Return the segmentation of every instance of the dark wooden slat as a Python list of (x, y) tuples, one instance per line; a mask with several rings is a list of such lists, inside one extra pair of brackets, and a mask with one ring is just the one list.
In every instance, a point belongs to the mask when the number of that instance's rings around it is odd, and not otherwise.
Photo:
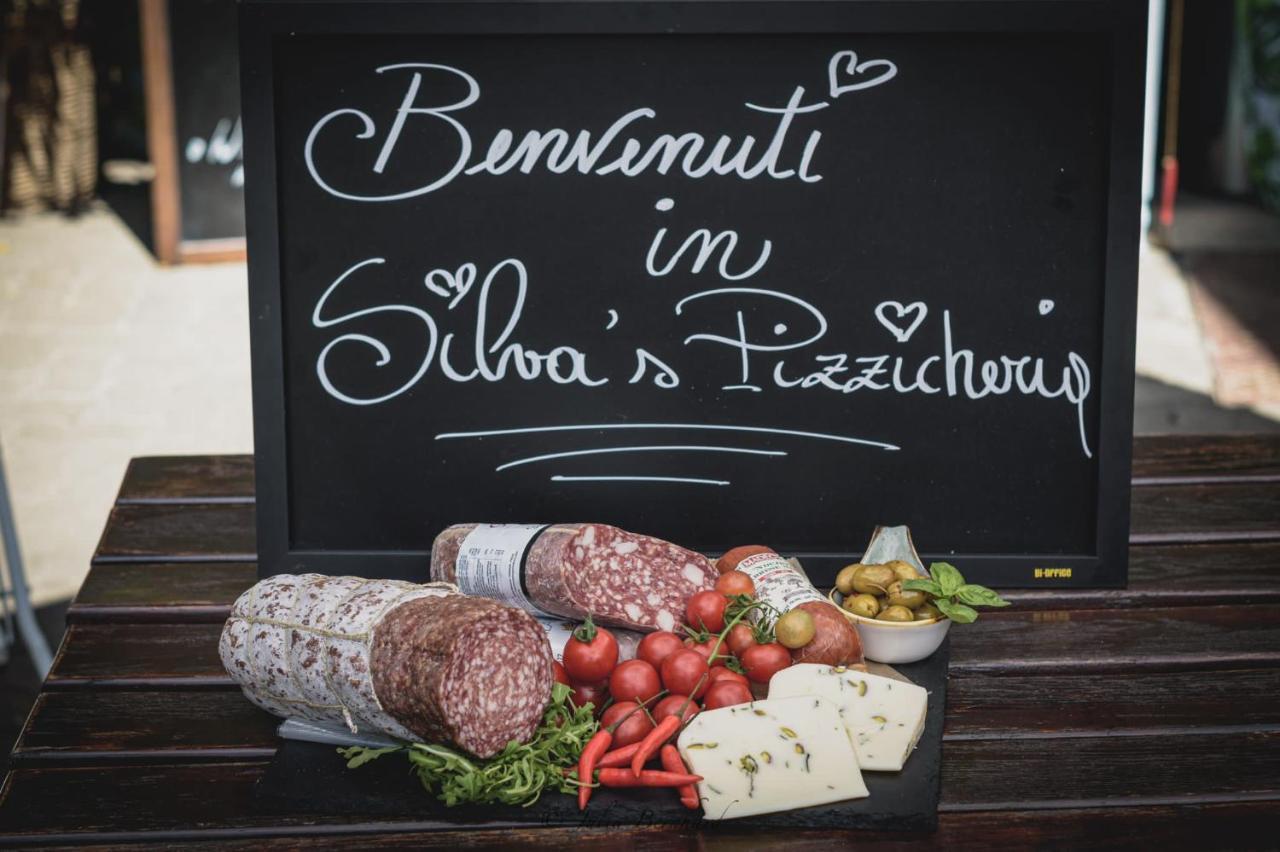
[[(1239, 803), (1020, 812), (957, 812), (940, 814), (938, 831), (934, 834), (845, 832), (821, 829), (768, 832), (732, 822), (704, 828), (701, 833), (688, 826), (595, 826), (564, 828), (523, 827), (479, 831), (426, 833), (405, 830), (370, 832), (319, 827), (278, 830), (275, 836), (267, 836), (268, 829), (219, 833), (219, 839), (201, 841), (183, 833), (184, 848), (215, 848), (229, 850), (296, 849), (304, 836), (307, 849), (348, 849), (354, 846), (376, 849), (440, 849), (501, 850), (527, 848), (563, 850), (585, 848), (607, 852), (702, 852), (710, 847), (719, 850), (795, 850), (799, 852), (826, 852), (842, 843), (881, 850), (916, 849), (973, 850), (1043, 848), (1133, 849), (1137, 837), (1144, 848), (1217, 848), (1223, 844), (1224, 826), (1229, 826), (1233, 848), (1270, 848), (1280, 804), (1272, 800)], [(94, 847), (100, 850), (137, 849), (123, 840)]]
[[(1233, 733), (1183, 737), (1141, 737), (950, 742), (943, 749), (941, 810), (1030, 810), (1121, 805), (1146, 806), (1219, 801), (1224, 797), (1271, 800), (1280, 797), (1280, 733)], [(16, 769), (9, 776), (0, 813), (0, 831), (15, 833), (44, 832), (178, 831), (194, 827), (247, 829), (254, 826), (349, 825), (360, 817), (342, 813), (265, 815), (254, 811), (252, 787), (264, 768), (263, 763), (214, 763), (216, 764)]]
[(951, 632), (951, 675), (977, 673), (1110, 673), (1126, 675), (1139, 670), (1154, 671), (1270, 667), (1280, 663), (1280, 605), (1189, 608), (1147, 608), (1118, 611), (1104, 610), (1013, 612), (986, 612), (973, 624), (954, 627)]
[(1153, 486), (1133, 489), (1131, 503), (1131, 543), (1193, 543), (1207, 541), (1280, 540), (1280, 489), (1273, 484), (1229, 484)]
[[(1010, 589), (1003, 594), (1020, 610), (1118, 608), (1280, 602), (1280, 542), (1138, 547), (1131, 550), (1130, 584), (1128, 589)], [(257, 579), (254, 563), (163, 563), (95, 562), (68, 613), (69, 623), (118, 621), (217, 622), (225, 620), (236, 597)]]
[(1185, 672), (1130, 672), (1121, 677), (1092, 675), (967, 675), (952, 677), (948, 683), (945, 738), (949, 740), (1054, 737), (1107, 734), (1180, 733), (1218, 729), (1280, 730), (1280, 668)]
[[(1120, 673), (1201, 669), (1209, 670), (1280, 667), (1280, 605), (1224, 607), (985, 613), (977, 623), (952, 630), (951, 674), (987, 673), (1055, 674)], [(218, 624), (189, 624), (176, 629), (170, 624), (73, 624), (68, 630), (47, 683), (48, 688), (167, 685), (178, 686), (229, 684), (217, 654)]]
[(1135, 485), (1242, 478), (1280, 481), (1280, 435), (1272, 434), (1258, 435), (1178, 435), (1140, 436), (1135, 438), (1132, 471)]
[(249, 455), (193, 456), (139, 457), (131, 459), (117, 498), (120, 503), (149, 502), (252, 502), (254, 498), (254, 458)]
[(213, 563), (199, 562), (177, 563), (100, 562), (93, 564), (80, 590), (68, 611), (68, 623), (112, 621), (219, 622), (225, 621), (235, 599), (257, 580), (257, 565), (251, 562)]
[(252, 561), (256, 559), (254, 506), (250, 504), (206, 504), (124, 504), (113, 507), (94, 559), (100, 561), (133, 561), (149, 559), (160, 561), (190, 561), (197, 560)]
[(107, 760), (124, 762), (144, 760), (165, 761), (269, 759), (275, 753), (278, 719), (252, 705), (238, 691), (220, 690), (173, 691), (107, 690), (72, 692), (46, 691), (40, 695), (10, 758), (13, 766), (42, 762), (80, 763)]
[[(1238, 730), (1280, 730), (1280, 668), (1260, 670), (1130, 673), (1122, 679), (1093, 675), (974, 675), (953, 677), (949, 685), (945, 739), (955, 740), (1157, 734)], [(237, 690), (101, 690), (46, 691), (42, 694), (13, 753), (13, 765), (151, 761), (180, 762), (196, 759), (226, 760), (270, 757), (274, 752), (276, 719), (252, 706)]]
[(220, 624), (191, 624), (179, 626), (164, 624), (89, 624), (69, 626), (45, 684), (45, 689), (104, 687), (177, 686), (184, 688), (207, 686), (229, 686), (232, 682), (223, 669), (218, 654), (217, 646), (221, 628)]

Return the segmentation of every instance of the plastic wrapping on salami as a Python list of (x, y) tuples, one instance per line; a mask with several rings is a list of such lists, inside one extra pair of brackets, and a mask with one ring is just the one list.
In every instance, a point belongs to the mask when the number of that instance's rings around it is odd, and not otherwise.
[[(713, 587), (716, 576), (713, 564), (702, 555), (662, 540), (601, 524), (557, 524), (541, 530), (529, 544), (523, 558), (521, 586), (534, 607), (544, 612), (578, 620), (589, 614), (601, 624), (644, 631), (675, 629), (682, 619), (686, 601), (692, 594)], [(458, 581), (460, 555), (479, 523), (449, 526), (436, 539), (431, 550), (431, 579), (450, 582)]]
[(276, 715), (321, 721), (342, 720), (352, 731), (373, 730), (404, 740), (451, 743), (482, 758), (499, 752), (510, 740), (527, 741), (536, 729), (550, 696), (552, 676), (550, 648), (540, 625), (526, 612), (489, 600), (461, 595), (450, 587), (310, 574), (274, 576), (258, 583), (238, 598), (220, 636), (219, 650), (223, 665), (251, 701)]

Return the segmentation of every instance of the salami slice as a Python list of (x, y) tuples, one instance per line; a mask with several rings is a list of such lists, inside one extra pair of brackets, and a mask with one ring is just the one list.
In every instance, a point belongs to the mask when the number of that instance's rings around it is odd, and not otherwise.
[(308, 574), (275, 576), (259, 582), (239, 597), (221, 634), (219, 651), (224, 666), (254, 704), (283, 717), (344, 721), (353, 731), (372, 729), (405, 740), (451, 743), (480, 758), (494, 755), (511, 740), (528, 741), (538, 726), (550, 696), (552, 677), (551, 652), (543, 629), (528, 613), (490, 600), (463, 595), (443, 584), (419, 585), (401, 582)]
[[(588, 614), (602, 624), (644, 631), (675, 629), (682, 619), (686, 602), (693, 593), (713, 587), (717, 575), (713, 563), (700, 554), (659, 539), (600, 524), (559, 524), (544, 528), (468, 524), (451, 526), (438, 535), (432, 547), (431, 579), (456, 583), (467, 593), (496, 595), (506, 602), (577, 620)], [(528, 530), (523, 537), (513, 538), (511, 530)]]

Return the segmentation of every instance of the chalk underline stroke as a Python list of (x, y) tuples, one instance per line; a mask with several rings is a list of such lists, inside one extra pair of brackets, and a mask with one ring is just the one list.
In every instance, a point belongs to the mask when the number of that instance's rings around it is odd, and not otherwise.
[(502, 464), (495, 468), (495, 472), (526, 464), (555, 459), (601, 454), (642, 452), (691, 451), (733, 453), (768, 456), (785, 456), (789, 454), (785, 451), (702, 445), (647, 445), (588, 449), (552, 453), (516, 459)]
[(726, 486), (732, 484), (727, 480), (721, 480), (679, 477), (644, 476), (580, 476), (552, 475), (549, 480), (556, 482), (601, 482), (624, 481), (662, 483), (678, 483)]
[(493, 437), (497, 436), (577, 431), (652, 429), (722, 431), (767, 434), (809, 438), (873, 447), (890, 451), (899, 451), (901, 447), (889, 443), (843, 435), (768, 427), (707, 424), (668, 423), (607, 423), (603, 424), (570, 424), (555, 426), (518, 427), (501, 429), (439, 433), (434, 440)]

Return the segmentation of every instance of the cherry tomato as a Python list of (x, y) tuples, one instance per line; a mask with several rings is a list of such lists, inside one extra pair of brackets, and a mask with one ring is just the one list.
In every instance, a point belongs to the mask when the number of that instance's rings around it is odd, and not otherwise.
[(588, 703), (593, 704), (595, 715), (599, 715), (607, 695), (604, 684), (593, 684), (587, 685), (573, 684), (570, 700), (576, 707), (581, 707)]
[(746, 573), (736, 570), (731, 570), (719, 575), (714, 587), (716, 591), (728, 596), (739, 595), (755, 595), (754, 581)]
[(669, 631), (658, 631), (646, 635), (640, 642), (637, 649), (637, 658), (646, 661), (656, 668), (660, 668), (664, 659), (675, 651), (682, 648), (681, 638)]
[(662, 688), (657, 670), (650, 663), (637, 659), (633, 659), (624, 662), (616, 667), (609, 679), (609, 689), (614, 699), (619, 702), (636, 701), (644, 701), (656, 695)]
[(698, 652), (708, 662), (711, 667), (720, 667), (725, 666), (729, 658), (729, 651), (725, 643), (721, 642), (715, 656), (714, 661), (711, 657), (712, 649), (717, 644), (717, 637), (713, 636), (704, 642), (691, 644), (690, 648)]
[(724, 628), (725, 619), (724, 613), (729, 601), (724, 594), (713, 590), (705, 590), (694, 594), (689, 600), (686, 609), (686, 622), (693, 627), (707, 630), (713, 633), (717, 633)]
[[(660, 722), (668, 716), (675, 716), (688, 699), (687, 695), (672, 694), (660, 700), (655, 706), (653, 713), (655, 720)], [(686, 722), (700, 711), (700, 707), (696, 701), (689, 701), (682, 714), (682, 721)]]
[(576, 630), (566, 644), (563, 654), (563, 664), (570, 678), (577, 683), (600, 683), (610, 676), (618, 661), (618, 646), (615, 638), (608, 630), (596, 627), (589, 618)]
[(713, 686), (720, 681), (730, 681), (739, 683), (745, 687), (749, 688), (750, 683), (747, 677), (739, 673), (733, 671), (723, 666), (718, 666), (710, 669), (708, 683)]
[[(655, 727), (643, 710), (636, 712), (619, 725), (614, 734), (611, 747), (616, 748), (632, 744), (641, 740)], [(623, 701), (614, 704), (604, 713), (600, 720), (601, 726), (606, 727), (610, 726), (629, 713), (638, 705), (632, 701)]]
[(572, 686), (569, 679), (566, 671), (563, 665), (557, 661), (553, 661), (553, 673), (554, 681), (565, 685)]
[(706, 695), (705, 708), (709, 710), (752, 702), (753, 697), (749, 688), (743, 684), (732, 680), (720, 680), (709, 689)]
[(776, 672), (789, 666), (792, 662), (789, 650), (777, 642), (758, 645), (748, 648), (741, 657), (741, 661), (749, 679), (757, 683), (766, 684)]
[(734, 656), (740, 656), (748, 648), (756, 643), (751, 627), (743, 622), (739, 622), (731, 627), (725, 637), (725, 643)]
[(708, 675), (709, 666), (706, 659), (698, 650), (682, 648), (666, 658), (662, 665), (661, 672), (663, 684), (672, 692), (699, 697), (707, 690), (708, 680), (701, 680)]

